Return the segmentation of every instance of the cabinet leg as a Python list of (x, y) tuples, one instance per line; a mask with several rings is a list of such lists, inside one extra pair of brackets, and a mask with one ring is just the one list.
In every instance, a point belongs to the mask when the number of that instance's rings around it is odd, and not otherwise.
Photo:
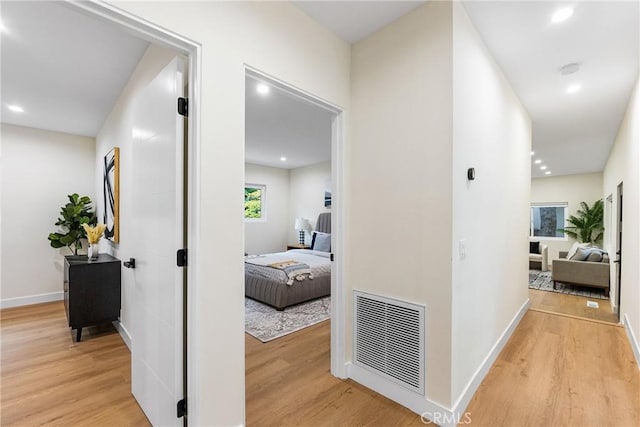
[(82, 329), (80, 326), (78, 329), (77, 327), (77, 337), (76, 341), (79, 342), (81, 341), (81, 337)]

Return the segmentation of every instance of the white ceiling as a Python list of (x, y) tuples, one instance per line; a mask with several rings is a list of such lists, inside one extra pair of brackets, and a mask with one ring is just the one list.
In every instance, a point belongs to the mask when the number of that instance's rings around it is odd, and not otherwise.
[[(24, 126), (88, 136), (95, 136), (112, 108), (134, 69), (148, 46), (147, 42), (134, 37), (106, 23), (90, 18), (58, 2), (24, 2), (2, 1), (2, 18), (1, 56), (2, 122)], [(24, 113), (16, 113), (8, 110), (7, 105), (18, 105), (24, 108)]]
[[(273, 87), (267, 95), (260, 95), (255, 88), (260, 82), (247, 76), (245, 98), (246, 102), (245, 117), (245, 160), (249, 163), (287, 169), (292, 169), (331, 160), (331, 145), (332, 115), (328, 111)], [(281, 161), (280, 157), (285, 157), (287, 161)]]
[[(550, 1), (511, 2), (507, 1), (466, 1), (465, 6), (475, 25), (533, 119), (534, 149), (538, 158), (556, 175), (602, 171), (638, 74), (639, 2), (580, 1), (570, 3), (576, 8), (573, 17), (563, 23), (551, 24), (550, 17), (556, 9), (569, 3)], [(2, 122), (91, 136), (95, 136), (145, 50), (149, 44), (58, 3), (44, 2), (2, 2), (2, 77)], [(269, 97), (259, 98), (255, 92), (247, 89), (247, 160), (254, 163), (290, 168), (330, 159), (330, 146), (325, 124), (329, 116), (322, 110), (274, 90)], [(372, 33), (425, 2), (387, 1), (309, 2), (297, 1), (296, 6), (347, 41), (354, 42)], [(581, 63), (580, 72), (562, 77), (557, 70), (571, 61)], [(574, 83), (582, 84), (582, 91), (571, 95), (565, 93), (566, 87)], [(8, 104), (21, 104), (26, 113), (18, 114), (6, 109)], [(532, 171), (534, 177), (543, 176), (537, 165)], [(285, 166), (279, 159), (281, 155), (289, 158)]]
[(294, 4), (309, 16), (349, 43), (357, 42), (409, 12), (426, 1), (413, 1), (293, 1)]
[[(562, 2), (551, 1), (509, 2), (493, 1), (489, 2), (465, 1), (465, 7), (475, 25), (533, 120), (533, 160), (540, 159), (552, 176), (602, 171), (615, 138), (639, 70), (639, 27), (640, 19), (639, 2), (586, 1)], [(551, 16), (558, 9), (569, 5), (574, 7), (574, 16), (563, 22), (551, 24)], [(577, 73), (565, 76), (559, 74), (559, 68), (566, 64), (576, 62), (581, 66)], [(582, 90), (572, 94), (566, 93), (567, 86), (580, 83)], [(545, 176), (539, 165), (532, 164), (532, 177)]]

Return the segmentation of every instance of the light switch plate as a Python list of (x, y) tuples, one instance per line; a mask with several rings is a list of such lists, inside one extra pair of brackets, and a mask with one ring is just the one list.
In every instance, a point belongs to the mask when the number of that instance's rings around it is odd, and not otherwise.
[(459, 256), (460, 260), (464, 260), (465, 259), (467, 254), (466, 247), (466, 239), (461, 239), (459, 242)]

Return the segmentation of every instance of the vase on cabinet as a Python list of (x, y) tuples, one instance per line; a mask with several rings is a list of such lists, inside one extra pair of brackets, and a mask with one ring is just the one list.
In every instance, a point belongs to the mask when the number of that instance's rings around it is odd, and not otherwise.
[(89, 244), (87, 255), (88, 259), (91, 260), (96, 260), (98, 259), (98, 255), (99, 247), (97, 244)]

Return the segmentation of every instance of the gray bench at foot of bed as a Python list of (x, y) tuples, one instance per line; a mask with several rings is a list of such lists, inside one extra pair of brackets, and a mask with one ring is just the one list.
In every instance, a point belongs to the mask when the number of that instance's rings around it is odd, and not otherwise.
[(276, 281), (245, 274), (245, 296), (269, 305), (279, 310), (283, 310), (287, 307), (318, 298), (330, 295), (331, 291), (331, 275), (317, 277), (311, 280), (307, 280), (296, 282), (292, 286)]

